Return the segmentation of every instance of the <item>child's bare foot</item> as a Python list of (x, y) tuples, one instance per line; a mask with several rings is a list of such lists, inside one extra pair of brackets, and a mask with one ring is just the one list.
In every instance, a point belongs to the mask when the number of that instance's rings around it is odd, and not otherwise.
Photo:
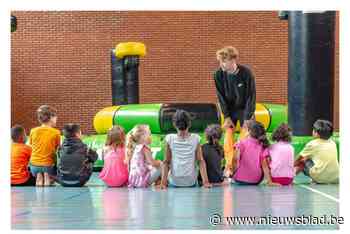
[(41, 173), (37, 173), (36, 178), (36, 186), (43, 186), (44, 178), (43, 179), (43, 174)]
[(51, 185), (51, 181), (50, 177), (48, 173), (44, 173), (44, 186), (50, 186)]
[(155, 181), (154, 185), (157, 186), (159, 186), (161, 183), (161, 178), (159, 178), (159, 179)]
[(267, 182), (268, 187), (269, 186), (273, 186), (277, 187), (281, 186), (281, 184), (272, 182)]
[(232, 177), (233, 172), (232, 171), (230, 168), (226, 168), (228, 169), (225, 169), (224, 173), (224, 177), (228, 178)]

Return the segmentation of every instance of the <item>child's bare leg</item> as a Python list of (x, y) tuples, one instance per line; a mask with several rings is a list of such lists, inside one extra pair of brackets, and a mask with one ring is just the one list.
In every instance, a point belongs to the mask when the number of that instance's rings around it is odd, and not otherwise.
[(41, 173), (37, 173), (36, 178), (36, 186), (43, 186), (44, 178), (43, 179), (43, 174)]
[(151, 185), (155, 182), (157, 183), (157, 181), (161, 179), (161, 167), (157, 168), (153, 167), (151, 170), (149, 181), (150, 186)]
[(44, 174), (44, 186), (50, 186), (51, 184), (51, 180), (49, 175), (46, 171)]

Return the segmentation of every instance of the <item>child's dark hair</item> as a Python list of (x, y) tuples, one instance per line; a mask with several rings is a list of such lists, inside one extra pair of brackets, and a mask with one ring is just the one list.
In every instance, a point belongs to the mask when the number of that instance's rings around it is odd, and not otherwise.
[(182, 131), (187, 129), (190, 128), (191, 124), (191, 117), (189, 113), (183, 110), (179, 110), (181, 109), (177, 110), (175, 114), (173, 115), (173, 119), (172, 119), (174, 127)]
[(333, 126), (331, 122), (326, 120), (324, 120), (320, 119), (316, 121), (313, 126), (313, 130), (319, 135), (321, 139), (327, 140), (332, 136), (333, 132)]
[(291, 129), (288, 124), (284, 123), (280, 124), (277, 129), (275, 129), (272, 135), (272, 140), (279, 142), (277, 141), (291, 142), (292, 138), (291, 133)]
[(56, 116), (56, 109), (53, 108), (47, 105), (43, 105), (39, 107), (37, 111), (37, 117), (39, 122), (42, 123), (48, 123), (51, 118)]
[(250, 136), (258, 140), (263, 147), (263, 148), (267, 148), (269, 146), (269, 142), (267, 137), (266, 135), (266, 131), (264, 127), (260, 122), (254, 121), (252, 120), (247, 126), (249, 133)]
[(65, 138), (70, 138), (75, 136), (75, 134), (79, 133), (81, 129), (79, 124), (75, 124), (72, 123), (68, 124), (64, 125), (64, 126), (62, 131)]
[(113, 143), (117, 146), (123, 146), (125, 143), (125, 133), (124, 129), (120, 126), (119, 125), (115, 125), (108, 131), (107, 136), (106, 142), (105, 145), (108, 146), (112, 145)]
[(20, 125), (14, 125), (11, 129), (11, 137), (13, 142), (19, 142), (19, 138), (25, 134), (25, 128)]
[(207, 127), (205, 130), (205, 136), (209, 144), (216, 145), (218, 145), (220, 140), (222, 136), (222, 130), (220, 125), (216, 124), (212, 124), (208, 126)]

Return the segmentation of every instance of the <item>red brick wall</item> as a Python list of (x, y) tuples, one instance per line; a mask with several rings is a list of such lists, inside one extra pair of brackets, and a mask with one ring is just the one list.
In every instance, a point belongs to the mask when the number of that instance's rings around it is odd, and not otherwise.
[[(251, 66), (256, 74), (257, 102), (287, 103), (288, 35), (287, 21), (280, 20), (275, 12), (13, 12), (18, 18), (18, 30), (11, 34), (12, 50), (12, 85), (12, 124), (21, 122), (27, 129), (37, 125), (35, 111), (40, 104), (50, 104), (58, 109), (58, 128), (68, 122), (76, 122), (81, 124), (84, 132), (93, 133), (92, 121), (96, 112), (104, 107), (111, 105), (111, 84), (110, 49), (120, 42), (131, 41), (141, 41), (147, 45), (147, 55), (141, 60), (140, 71), (140, 102), (145, 103), (178, 102), (216, 102), (215, 90), (211, 75), (217, 64), (215, 56), (216, 50), (226, 45), (233, 45), (240, 50), (240, 62)], [(339, 112), (336, 107), (335, 114), (338, 119)], [(337, 68), (335, 80), (339, 81)]]

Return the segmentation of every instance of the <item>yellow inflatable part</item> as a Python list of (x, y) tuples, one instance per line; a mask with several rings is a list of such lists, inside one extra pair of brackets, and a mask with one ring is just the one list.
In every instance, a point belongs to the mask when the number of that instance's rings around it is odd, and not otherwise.
[[(255, 115), (256, 121), (261, 122), (264, 126), (266, 130), (268, 128), (270, 124), (271, 118), (270, 114), (268, 110), (263, 104), (257, 103), (256, 102), (256, 106)], [(222, 112), (221, 114), (221, 125), (225, 124), (224, 123), (224, 116)], [(240, 129), (239, 122), (236, 127), (236, 132), (240, 131)]]
[(256, 107), (255, 114), (256, 121), (257, 121), (263, 124), (266, 130), (269, 127), (271, 119), (270, 113), (268, 109), (262, 104), (258, 103), (256, 103)]
[(115, 113), (120, 107), (121, 106), (110, 106), (112, 107), (108, 107), (101, 110), (96, 114), (93, 121), (93, 125), (95, 130), (98, 134), (105, 134), (113, 125), (113, 120)]
[(119, 43), (116, 47), (115, 53), (117, 58), (122, 58), (129, 55), (137, 55), (142, 57), (146, 55), (146, 47), (143, 43), (135, 42), (127, 42), (125, 43)]

